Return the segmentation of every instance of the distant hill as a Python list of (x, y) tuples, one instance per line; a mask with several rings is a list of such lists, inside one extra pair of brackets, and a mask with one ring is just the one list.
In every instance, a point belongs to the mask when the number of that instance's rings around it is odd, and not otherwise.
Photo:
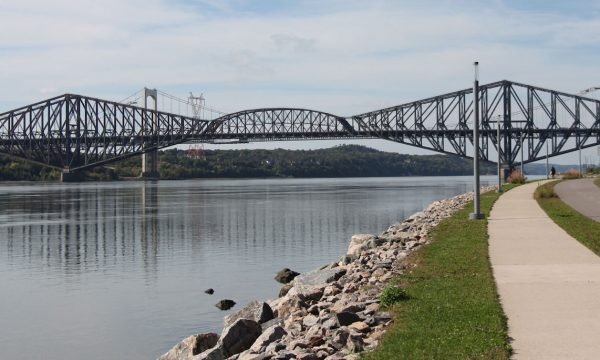
[[(355, 145), (342, 145), (330, 148), (313, 150), (286, 150), (282, 149), (270, 150), (206, 150), (201, 154), (192, 154), (186, 150), (172, 149), (161, 151), (159, 157), (161, 178), (168, 179), (201, 178), (252, 178), (275, 177), (366, 177), (468, 175), (472, 174), (472, 161), (455, 156), (445, 155), (408, 155), (384, 152), (363, 146)], [(0, 180), (49, 180), (58, 179), (59, 173), (55, 170), (49, 170), (38, 165), (13, 160), (0, 157)], [(86, 173), (88, 180), (107, 180), (138, 176), (141, 170), (140, 157), (136, 156), (111, 165), (110, 168), (98, 168)], [(482, 174), (495, 174), (496, 168), (494, 164), (481, 163)]]
[[(184, 150), (171, 149), (160, 153), (160, 173), (162, 178), (217, 178), (221, 177), (238, 178), (261, 177), (366, 177), (403, 176), (472, 175), (472, 161), (454, 156), (442, 155), (408, 155), (384, 152), (363, 146), (355, 145), (342, 145), (331, 148), (312, 150), (206, 150), (202, 157), (194, 159)], [(119, 163), (116, 167), (117, 173), (131, 175), (139, 173), (139, 159)], [(496, 170), (494, 164), (482, 164), (482, 174), (494, 174)]]

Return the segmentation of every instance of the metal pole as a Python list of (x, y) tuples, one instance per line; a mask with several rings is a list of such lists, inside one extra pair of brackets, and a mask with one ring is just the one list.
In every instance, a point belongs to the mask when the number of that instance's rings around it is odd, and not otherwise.
[(546, 172), (547, 178), (548, 180), (550, 176), (549, 169), (548, 152), (548, 143), (546, 140)]
[(524, 139), (524, 134), (525, 133), (521, 132), (521, 137), (520, 141), (521, 149), (521, 175), (524, 180), (525, 177), (523, 165), (523, 161), (524, 143), (523, 145)]
[(470, 215), (470, 219), (475, 220), (484, 218), (480, 211), (480, 190), (479, 167), (479, 92), (478, 69), (478, 62), (474, 62), (475, 78), (474, 77), (473, 95), (474, 113), (473, 134), (474, 156), (473, 154), (474, 174), (474, 212)]
[(497, 150), (498, 154), (497, 158), (498, 188), (498, 192), (500, 193), (503, 191), (502, 186), (501, 165), (501, 139), (500, 124), (500, 120), (503, 116), (499, 115), (497, 117)]
[(581, 147), (581, 143), (578, 144), (579, 149), (578, 154), (579, 152), (579, 177), (582, 177), (583, 175), (582, 170), (582, 166)]

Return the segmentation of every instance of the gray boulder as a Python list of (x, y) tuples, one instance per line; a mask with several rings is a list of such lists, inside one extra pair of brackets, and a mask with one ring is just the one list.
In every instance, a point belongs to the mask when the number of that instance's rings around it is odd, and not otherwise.
[(350, 312), (340, 312), (335, 315), (337, 320), (338, 326), (347, 326), (353, 323), (361, 320), (360, 318), (357, 314)]
[(425, 217), (426, 215), (422, 210), (411, 215), (405, 222), (409, 222), (417, 220), (417, 219)]
[(226, 358), (244, 351), (250, 348), (252, 345), (261, 334), (262, 330), (260, 325), (255, 321), (247, 319), (239, 319), (232, 324), (224, 329), (219, 340), (217, 345), (221, 350), (224, 357)]
[(346, 346), (351, 352), (356, 353), (362, 352), (364, 349), (364, 342), (363, 338), (359, 335), (355, 334), (350, 334), (347, 340)]
[(283, 326), (284, 323), (282, 319), (278, 318), (274, 318), (274, 319), (268, 321), (261, 324), (261, 327), (263, 332), (267, 329), (274, 326)]
[(337, 268), (311, 271), (303, 274), (295, 278), (294, 282), (294, 286), (320, 286), (324, 287), (328, 284), (332, 282), (337, 280), (346, 273), (346, 269), (342, 267), (335, 267)]
[(221, 347), (218, 345), (214, 347), (205, 351), (200, 354), (193, 357), (193, 360), (224, 360), (227, 358), (223, 355)]
[(352, 302), (348, 303), (344, 301), (338, 301), (331, 307), (331, 311), (335, 313), (350, 312), (355, 313), (364, 310), (365, 306), (363, 303)]
[(270, 356), (266, 354), (243, 353), (242, 353), (239, 357), (238, 360), (266, 360), (270, 359)]
[(227, 327), (233, 324), (236, 320), (241, 319), (249, 319), (261, 324), (273, 319), (274, 315), (271, 307), (265, 302), (253, 301), (235, 313), (228, 315), (224, 318), (224, 327)]
[(308, 286), (300, 284), (295, 284), (285, 296), (292, 296), (296, 297), (301, 301), (305, 302), (310, 300), (317, 301), (321, 298), (324, 290), (325, 284), (321, 286)]
[(353, 262), (356, 258), (356, 256), (348, 255), (343, 255), (338, 261), (338, 265), (342, 266), (347, 265)]
[(186, 338), (166, 353), (159, 358), (159, 360), (181, 360), (192, 359), (192, 357), (205, 351), (215, 346), (217, 343), (219, 336), (214, 333), (203, 333), (201, 334), (193, 335)]
[(311, 314), (309, 314), (302, 319), (302, 322), (303, 326), (307, 327), (311, 327), (317, 324), (319, 320), (320, 319), (316, 316)]
[(278, 325), (275, 325), (265, 330), (257, 339), (249, 349), (253, 352), (263, 352), (267, 346), (276, 341), (281, 339), (284, 336), (288, 334), (283, 327)]
[(288, 284), (283, 285), (280, 290), (278, 296), (281, 297), (285, 296), (289, 291), (292, 287), (293, 285), (288, 283)]
[(356, 234), (354, 235), (353, 235), (347, 251), (347, 255), (353, 256), (357, 256), (362, 252), (364, 243), (374, 238), (375, 236), (371, 234)]
[(363, 246), (364, 248), (368, 248), (372, 249), (378, 247), (382, 245), (386, 242), (386, 240), (378, 237), (374, 237), (365, 242)]

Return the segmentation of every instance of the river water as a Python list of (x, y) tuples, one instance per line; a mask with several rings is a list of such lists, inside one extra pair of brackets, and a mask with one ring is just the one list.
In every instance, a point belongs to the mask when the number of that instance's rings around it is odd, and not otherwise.
[[(0, 184), (0, 359), (155, 359), (185, 336), (195, 333), (221, 330), (223, 316), (254, 300), (275, 297), (280, 287), (272, 278), (284, 266), (301, 272), (314, 269), (339, 258), (346, 251), (351, 235), (357, 233), (379, 233), (390, 225), (424, 208), (433, 201), (469, 191), (472, 187), (471, 177), (408, 177), (396, 178), (213, 180), (63, 184)], [(218, 310), (213, 304), (224, 298), (233, 299), (238, 305), (226, 312)], [(482, 185), (495, 182), (495, 177), (482, 177)], [(208, 287), (216, 289), (213, 296), (203, 293)]]

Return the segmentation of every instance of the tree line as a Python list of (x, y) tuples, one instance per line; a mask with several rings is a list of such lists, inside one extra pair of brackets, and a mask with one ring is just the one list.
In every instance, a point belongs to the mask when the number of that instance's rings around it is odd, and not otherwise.
[[(384, 152), (363, 146), (355, 145), (342, 145), (330, 148), (311, 150), (287, 150), (283, 149), (267, 150), (258, 149), (250, 150), (205, 150), (201, 152), (193, 152), (174, 148), (159, 152), (159, 171), (162, 179), (210, 178), (317, 177), (364, 177), (466, 175), (472, 174), (473, 169), (471, 160), (449, 155), (409, 155)], [(35, 164), (0, 158), (0, 180), (51, 180), (58, 179), (60, 175), (57, 170), (51, 170)], [(93, 180), (109, 180), (136, 177), (141, 173), (141, 161), (139, 155), (125, 160), (86, 172), (86, 178)], [(494, 174), (496, 170), (494, 164), (482, 163), (482, 174)]]

